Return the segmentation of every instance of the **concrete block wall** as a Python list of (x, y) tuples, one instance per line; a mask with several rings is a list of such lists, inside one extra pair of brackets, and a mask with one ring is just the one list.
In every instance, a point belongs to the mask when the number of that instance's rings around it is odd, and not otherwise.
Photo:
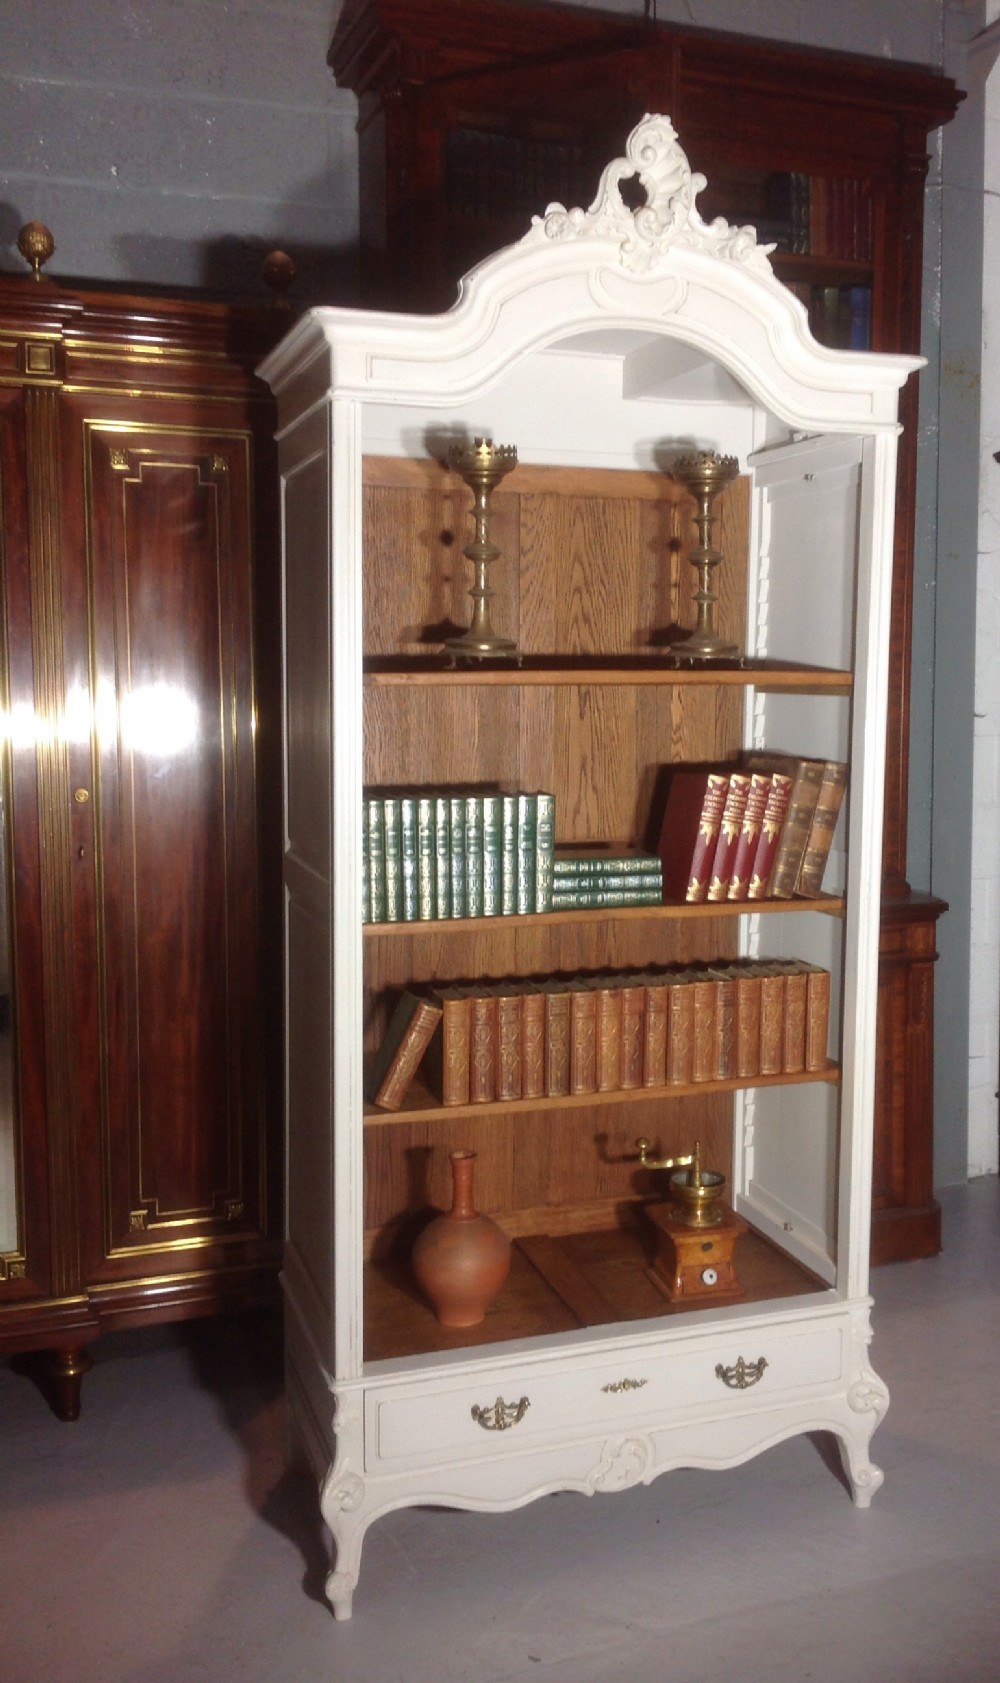
[(169, 283), (260, 295), (260, 260), (276, 244), (294, 249), (309, 297), (331, 296), (349, 274), (358, 216), (353, 96), (336, 88), (325, 61), (337, 9), (332, 0), (91, 0), (44, 0), (44, 4), (0, 6), (0, 268), (22, 267), (14, 243), (25, 221), (42, 220), (53, 230), (57, 248), (49, 271), (60, 276), (134, 282), (137, 286)]
[[(301, 269), (300, 297), (342, 300), (351, 287), (351, 254), (357, 223), (355, 102), (336, 86), (324, 60), (340, 9), (339, 0), (86, 0), (48, 0), (34, 6), (9, 2), (0, 8), (0, 268), (19, 269), (16, 234), (25, 221), (39, 219), (52, 228), (58, 248), (49, 270), (59, 276), (198, 286), (251, 293), (258, 291), (260, 259), (275, 244), (293, 250)], [(864, 0), (756, 0), (656, 0), (655, 11), (662, 20), (939, 65), (941, 53), (941, 0), (869, 3)], [(642, 14), (645, 0), (602, 0), (603, 9)]]

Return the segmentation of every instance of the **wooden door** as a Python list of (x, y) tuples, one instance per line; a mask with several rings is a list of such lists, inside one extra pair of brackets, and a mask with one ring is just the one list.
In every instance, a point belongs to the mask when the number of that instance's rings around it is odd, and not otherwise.
[(69, 545), (77, 561), (69, 584), (66, 656), (74, 917), (74, 984), (79, 1043), (81, 1265), (90, 1287), (155, 1275), (194, 1275), (245, 1259), (274, 1223), (268, 1207), (265, 1096), (260, 995), (268, 990), (260, 968), (253, 531), (251, 523), (252, 433), (206, 406), (190, 419), (148, 401), (132, 416), (126, 403), (90, 395), (66, 397), (63, 414), (64, 471), (83, 491)]
[(67, 1288), (74, 1269), (62, 1235), (53, 1235), (49, 1220), (54, 1194), (64, 1192), (70, 1177), (66, 1106), (50, 1102), (56, 1061), (49, 1050), (60, 1026), (60, 1001), (46, 997), (44, 979), (57, 935), (43, 878), (40, 788), (51, 785), (59, 747), (44, 726), (46, 699), (52, 697), (52, 630), (58, 612), (53, 584), (57, 557), (46, 537), (51, 479), (31, 440), (52, 416), (47, 394), (15, 388), (0, 391), (0, 703), (4, 725), (0, 747), (0, 817), (3, 821), (0, 884), (4, 915), (3, 976), (0, 988), (0, 1188), (3, 1216), (0, 1244), (0, 1304), (18, 1322), (34, 1312), (34, 1305)]

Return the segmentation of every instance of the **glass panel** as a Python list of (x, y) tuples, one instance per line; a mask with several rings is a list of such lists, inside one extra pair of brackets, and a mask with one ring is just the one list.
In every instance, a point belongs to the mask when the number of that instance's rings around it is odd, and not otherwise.
[(774, 243), (778, 252), (872, 264), (874, 223), (871, 183), (863, 178), (824, 177), (800, 172), (778, 172), (726, 166), (713, 170), (712, 180), (699, 197), (698, 209), (706, 221), (719, 214), (732, 224), (753, 224), (762, 243)]

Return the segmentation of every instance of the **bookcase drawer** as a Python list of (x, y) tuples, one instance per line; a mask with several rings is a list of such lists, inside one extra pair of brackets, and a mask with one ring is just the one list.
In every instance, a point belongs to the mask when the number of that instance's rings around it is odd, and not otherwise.
[(455, 1459), (473, 1459), (521, 1451), (526, 1446), (593, 1436), (623, 1426), (665, 1424), (693, 1409), (719, 1414), (781, 1400), (806, 1388), (835, 1388), (843, 1372), (842, 1328), (838, 1325), (798, 1329), (734, 1332), (701, 1342), (696, 1350), (632, 1349), (596, 1364), (582, 1356), (579, 1362), (520, 1367), (497, 1365), (476, 1378), (441, 1378), (374, 1389), (366, 1395), (366, 1462), (369, 1472), (382, 1464), (400, 1468), (434, 1462), (444, 1453)]

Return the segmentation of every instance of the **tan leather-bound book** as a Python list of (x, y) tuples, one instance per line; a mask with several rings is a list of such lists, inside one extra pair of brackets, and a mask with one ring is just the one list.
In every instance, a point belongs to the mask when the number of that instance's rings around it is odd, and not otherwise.
[(596, 999), (595, 1034), (596, 1060), (596, 1087), (598, 1091), (618, 1091), (621, 1087), (622, 1055), (622, 991), (617, 977), (604, 976), (592, 979), (591, 985)]
[(750, 774), (750, 784), (726, 895), (727, 900), (743, 900), (747, 898), (772, 781), (770, 773), (754, 772)]
[(471, 1001), (470, 1103), (491, 1103), (496, 1097), (496, 998), (484, 989), (473, 993)]
[(669, 991), (666, 974), (649, 974), (645, 982), (642, 1048), (642, 1086), (657, 1087), (664, 1085), (667, 1080), (668, 1009)]
[(399, 1109), (442, 1015), (442, 1009), (430, 999), (406, 991), (402, 996), (391, 1019), (385, 1036), (372, 1064), (365, 1087), (366, 1097), (382, 1108)]
[(848, 769), (846, 763), (832, 760), (822, 761), (822, 775), (816, 804), (795, 890), (796, 895), (804, 897), (817, 897), (821, 892), (827, 863), (846, 789)]
[(806, 1041), (807, 973), (804, 965), (791, 960), (786, 966), (783, 1026), (783, 1068), (785, 1073), (793, 1074), (805, 1071)]
[(761, 977), (755, 965), (740, 966), (737, 976), (736, 1039), (736, 1076), (741, 1079), (752, 1078), (760, 1072)]
[(571, 985), (569, 996), (570, 1000), (570, 1093), (577, 1094), (595, 1092), (597, 1075), (597, 1044), (596, 1039), (597, 995), (586, 979), (581, 978)]
[(712, 977), (716, 982), (715, 1013), (715, 1063), (713, 1078), (722, 1080), (734, 1078), (737, 1073), (737, 978), (735, 967), (712, 967)]
[(646, 990), (642, 977), (627, 976), (622, 979), (621, 991), (622, 1003), (621, 1047), (621, 1088), (626, 1089), (639, 1088), (643, 1083), (643, 1036)]
[(435, 1031), (427, 1052), (425, 1062), (428, 1074), (428, 1083), (446, 1107), (470, 1103), (472, 989), (460, 986), (437, 989), (431, 997), (442, 1009), (442, 1019)]
[(673, 1085), (690, 1083), (693, 1079), (694, 1035), (694, 993), (690, 972), (670, 973), (667, 982), (667, 1083)]
[(692, 1081), (697, 1082), (716, 1079), (718, 1061), (717, 1040), (717, 1014), (720, 985), (718, 978), (705, 969), (695, 972), (689, 985), (693, 996), (693, 1024)]
[(805, 1068), (810, 1071), (824, 1069), (828, 1061), (829, 1023), (831, 980), (830, 972), (818, 966), (809, 966), (807, 973), (806, 1028)]
[(521, 1051), (522, 1095), (525, 1099), (545, 1096), (546, 1091), (545, 1036), (546, 998), (541, 986), (534, 983), (525, 983), (521, 996)]
[(496, 1016), (496, 1097), (498, 1101), (519, 1099), (522, 1095), (521, 1023), (522, 1013), (522, 997), (516, 982), (503, 982), (495, 985)]
[(781, 1074), (784, 1060), (783, 1031), (785, 977), (782, 970), (774, 965), (762, 964), (760, 968), (761, 989), (760, 1044), (760, 1075)]
[(707, 892), (707, 899), (713, 902), (726, 900), (735, 864), (750, 789), (751, 777), (750, 772), (731, 772)]
[(567, 982), (554, 979), (546, 983), (544, 994), (545, 1010), (545, 1094), (549, 1097), (565, 1096), (570, 1090), (570, 1028), (571, 996)]

